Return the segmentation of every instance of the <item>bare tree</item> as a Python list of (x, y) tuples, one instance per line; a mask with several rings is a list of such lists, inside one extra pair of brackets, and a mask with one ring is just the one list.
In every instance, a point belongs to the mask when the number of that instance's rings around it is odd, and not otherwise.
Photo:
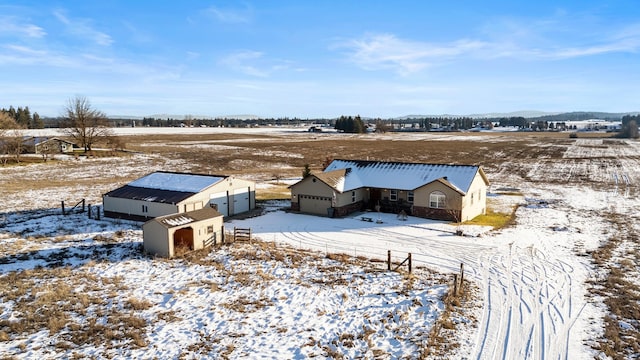
[(65, 118), (63, 124), (64, 128), (61, 131), (66, 135), (72, 138), (82, 146), (85, 152), (92, 150), (92, 146), (96, 143), (105, 140), (112, 134), (112, 130), (108, 126), (106, 114), (94, 108), (86, 97), (82, 96), (77, 96), (74, 98), (70, 98), (65, 108), (63, 117)]
[(119, 150), (124, 150), (125, 148), (125, 144), (124, 140), (120, 137), (114, 135), (110, 135), (105, 137), (106, 143), (107, 145), (111, 150), (115, 152)]
[(18, 127), (17, 123), (16, 123), (14, 118), (13, 118), (7, 113), (3, 111), (0, 111), (0, 138), (2, 138), (9, 129), (13, 129)]
[(463, 232), (461, 224), (462, 223), (461, 219), (462, 211), (458, 202), (451, 198), (452, 197), (447, 196), (446, 199), (447, 199), (446, 204), (445, 211), (451, 220), (453, 220), (456, 227), (455, 230), (455, 234), (460, 236), (463, 235)]
[(8, 114), (4, 112), (0, 112), (0, 153), (2, 156), (2, 164), (5, 165), (8, 161), (10, 155), (14, 156), (15, 161), (19, 163), (21, 154), (24, 149), (24, 135), (20, 129), (20, 125)]
[(387, 123), (386, 123), (380, 119), (376, 121), (375, 126), (375, 131), (378, 133), (385, 133), (389, 131), (389, 127)]
[(53, 146), (50, 144), (45, 143), (45, 144), (39, 147), (39, 152), (44, 162), (47, 162), (49, 158), (54, 159), (54, 155), (56, 152), (55, 146)]
[(14, 157), (15, 163), (20, 163), (20, 158), (22, 154), (25, 149), (25, 137), (21, 129), (10, 129), (5, 135), (5, 143), (6, 141), (5, 149), (6, 153)]

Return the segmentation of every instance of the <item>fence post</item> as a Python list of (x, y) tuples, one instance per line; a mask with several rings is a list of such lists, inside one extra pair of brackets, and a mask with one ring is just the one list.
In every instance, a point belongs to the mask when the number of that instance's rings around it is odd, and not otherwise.
[(82, 199), (82, 212), (86, 211), (85, 210), (85, 199)]
[(464, 265), (462, 262), (460, 265), (460, 286), (462, 290), (464, 275)]
[(388, 250), (387, 259), (388, 269), (390, 272), (391, 268), (391, 250)]
[(457, 274), (454, 274), (454, 289), (453, 293), (455, 297), (456, 296), (458, 295), (458, 278)]
[(96, 206), (96, 219), (99, 220), (100, 220), (100, 206)]
[(91, 219), (91, 204), (88, 204), (87, 211), (88, 209), (88, 218)]
[(65, 208), (64, 201), (61, 201), (62, 214), (65, 215), (66, 215), (65, 212)]
[(412, 254), (410, 253), (408, 253), (408, 270), (410, 274), (412, 271)]

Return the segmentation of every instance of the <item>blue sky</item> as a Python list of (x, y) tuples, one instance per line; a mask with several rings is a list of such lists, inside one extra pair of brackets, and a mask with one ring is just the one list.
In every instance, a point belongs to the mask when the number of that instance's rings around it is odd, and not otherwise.
[(631, 112), (640, 110), (640, 8), (635, 1), (248, 1), (83, 1), (0, 1), (0, 107), (25, 106), (45, 116), (58, 116), (69, 99), (79, 95), (87, 97), (94, 107), (111, 115), (186, 114), (216, 116), (250, 114), (266, 117), (333, 117), (344, 115), (391, 117), (412, 114), (465, 114), (527, 110)]

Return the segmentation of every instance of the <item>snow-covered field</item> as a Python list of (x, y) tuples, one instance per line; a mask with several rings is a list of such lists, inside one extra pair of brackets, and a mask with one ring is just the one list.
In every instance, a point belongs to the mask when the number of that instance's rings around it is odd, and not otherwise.
[[(21, 296), (6, 294), (0, 299), (0, 356), (21, 358), (48, 357), (189, 358), (296, 358), (323, 357), (368, 358), (415, 358), (425, 354), (426, 339), (436, 318), (444, 311), (442, 299), (452, 275), (464, 264), (465, 277), (479, 289), (476, 303), (455, 317), (457, 345), (445, 358), (490, 359), (585, 359), (606, 356), (599, 345), (608, 313), (603, 297), (590, 294), (590, 281), (606, 277), (608, 270), (594, 263), (590, 255), (619, 232), (611, 224), (611, 217), (623, 217), (637, 224), (640, 201), (636, 198), (640, 153), (638, 142), (580, 139), (567, 146), (561, 161), (552, 159), (496, 164), (487, 172), (492, 184), (489, 204), (495, 209), (517, 207), (516, 225), (495, 231), (479, 227), (465, 227), (465, 237), (455, 236), (451, 224), (410, 217), (406, 222), (388, 214), (380, 214), (381, 224), (360, 221), (358, 215), (338, 220), (290, 213), (275, 208), (258, 217), (231, 221), (226, 227), (248, 227), (268, 245), (238, 245), (219, 249), (200, 259), (167, 261), (145, 257), (140, 253), (141, 235), (139, 223), (86, 219), (85, 215), (58, 215), (59, 200), (86, 197), (96, 204), (102, 193), (129, 178), (170, 164), (174, 169), (184, 165), (148, 154), (135, 154), (129, 161), (115, 165), (107, 159), (70, 160), (69, 168), (89, 170), (95, 176), (111, 176), (115, 183), (90, 186), (90, 179), (28, 191), (6, 191), (0, 197), (0, 287), (12, 294), (23, 283), (34, 286)], [(80, 278), (69, 277), (71, 296), (59, 302), (73, 302), (82, 294), (103, 300), (89, 303), (84, 311), (72, 310), (67, 327), (43, 326), (41, 330), (15, 334), (7, 330), (7, 322), (23, 319), (24, 303), (48, 294), (49, 274), (44, 269), (67, 269)], [(124, 313), (144, 320), (142, 339), (130, 334), (115, 340), (73, 344), (73, 337), (91, 320), (114, 332), (126, 332), (126, 321), (118, 322), (109, 314)], [(625, 260), (632, 261), (626, 277), (639, 284), (638, 244), (626, 236), (606, 265), (610, 267)], [(13, 176), (58, 178), (66, 161), (57, 166), (38, 164), (14, 168), (0, 168), (0, 180)], [(399, 263), (410, 252), (417, 270), (413, 277), (381, 271), (385, 264), (363, 259), (386, 259), (388, 249)], [(347, 255), (354, 263), (344, 264), (323, 256), (336, 253)], [(638, 319), (617, 317), (622, 326), (638, 330)], [(505, 141), (488, 134), (486, 138), (461, 134), (468, 141)], [(315, 250), (319, 255), (292, 252), (288, 247)], [(87, 281), (104, 284), (104, 291), (88, 286)], [(417, 142), (427, 135), (411, 135)], [(27, 273), (26, 280), (15, 274)]]

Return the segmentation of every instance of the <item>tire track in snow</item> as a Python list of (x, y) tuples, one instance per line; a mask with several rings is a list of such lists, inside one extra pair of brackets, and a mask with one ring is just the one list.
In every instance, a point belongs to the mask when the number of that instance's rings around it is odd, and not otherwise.
[[(568, 359), (569, 333), (579, 314), (573, 307), (571, 275), (573, 267), (553, 252), (543, 247), (531, 247), (514, 239), (509, 243), (503, 242), (509, 235), (499, 235), (486, 242), (479, 238), (477, 242), (444, 233), (434, 236), (433, 229), (426, 229), (422, 233), (419, 226), (414, 226), (415, 232), (410, 233), (387, 226), (361, 228), (329, 229), (325, 232), (311, 231), (305, 225), (289, 224), (282, 226), (280, 235), (285, 242), (322, 251), (327, 247), (332, 252), (339, 248), (348, 254), (356, 248), (359, 254), (374, 257), (386, 257), (387, 250), (412, 252), (414, 262), (421, 263), (446, 271), (458, 272), (460, 263), (465, 264), (465, 278), (478, 283), (482, 291), (485, 304), (478, 320), (478, 329), (470, 356), (477, 359)], [(363, 243), (353, 244), (353, 238), (368, 236), (371, 240), (371, 246)], [(543, 243), (542, 234), (538, 234), (534, 244)]]

